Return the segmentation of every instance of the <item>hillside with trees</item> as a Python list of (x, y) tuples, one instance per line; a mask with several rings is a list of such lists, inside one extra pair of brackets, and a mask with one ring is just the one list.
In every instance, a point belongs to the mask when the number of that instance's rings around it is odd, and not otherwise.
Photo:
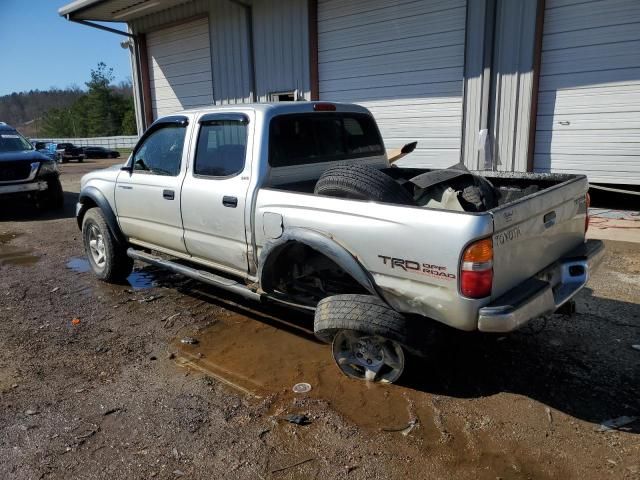
[(85, 83), (86, 91), (76, 86), (65, 89), (51, 89), (47, 91), (33, 90), (28, 92), (14, 93), (0, 97), (0, 120), (18, 128), (23, 134), (29, 137), (90, 137), (120, 135), (133, 135), (137, 134), (136, 127), (131, 82), (122, 82), (117, 85), (113, 84), (114, 77), (111, 69), (101, 62), (90, 73), (90, 80)]

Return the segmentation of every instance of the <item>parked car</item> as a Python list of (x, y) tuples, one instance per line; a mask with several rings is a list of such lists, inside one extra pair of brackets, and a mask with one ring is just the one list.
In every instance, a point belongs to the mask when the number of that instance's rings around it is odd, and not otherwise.
[(295, 102), (290, 104), (237, 105), (189, 110), (156, 120), (142, 136), (125, 166), (89, 173), (82, 178), (76, 217), (92, 270), (102, 281), (119, 281), (131, 273), (134, 259), (171, 270), (249, 299), (271, 301), (315, 312), (314, 330), (317, 337), (331, 344), (335, 362), (346, 375), (370, 381), (396, 382), (405, 367), (405, 352), (423, 352), (429, 336), (423, 329), (436, 321), (459, 330), (503, 333), (516, 330), (535, 318), (547, 316), (570, 303), (603, 258), (603, 242), (584, 239), (588, 220), (587, 178), (583, 175), (494, 172), (469, 172), (460, 166), (442, 171), (392, 166), (373, 116), (363, 107), (345, 104)]
[(83, 162), (85, 158), (85, 154), (83, 148), (75, 145), (71, 143), (57, 143), (56, 149), (60, 154), (62, 158), (62, 163), (65, 163), (69, 161), (74, 159), (79, 162)]
[(18, 131), (5, 123), (0, 122), (0, 201), (15, 198), (28, 198), (43, 207), (54, 208), (62, 208), (64, 201), (64, 197), (56, 161), (36, 150), (27, 139), (22, 136)]
[(43, 154), (47, 156), (51, 159), (57, 162), (62, 162), (62, 157), (61, 153), (57, 151), (57, 145), (51, 142), (31, 141), (32, 144), (36, 150)]
[(120, 158), (120, 152), (115, 150), (108, 149), (103, 147), (95, 146), (87, 146), (89, 147), (84, 147), (84, 151), (86, 158), (93, 159)]

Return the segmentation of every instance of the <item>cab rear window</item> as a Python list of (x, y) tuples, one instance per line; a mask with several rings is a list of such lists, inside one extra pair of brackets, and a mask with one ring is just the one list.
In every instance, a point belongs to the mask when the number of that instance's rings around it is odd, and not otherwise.
[(270, 124), (270, 140), (269, 163), (272, 167), (281, 167), (350, 159), (369, 156), (383, 155), (384, 151), (383, 143), (373, 118), (366, 114), (334, 112), (280, 115), (273, 118)]

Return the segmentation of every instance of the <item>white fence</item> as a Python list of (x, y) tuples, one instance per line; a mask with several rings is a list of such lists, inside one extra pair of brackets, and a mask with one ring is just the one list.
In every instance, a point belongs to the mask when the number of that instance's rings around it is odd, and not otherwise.
[(77, 138), (32, 138), (31, 141), (37, 141), (57, 143), (72, 143), (78, 146), (100, 146), (112, 149), (124, 148), (131, 149), (135, 146), (139, 138), (138, 136), (114, 136), (112, 137)]

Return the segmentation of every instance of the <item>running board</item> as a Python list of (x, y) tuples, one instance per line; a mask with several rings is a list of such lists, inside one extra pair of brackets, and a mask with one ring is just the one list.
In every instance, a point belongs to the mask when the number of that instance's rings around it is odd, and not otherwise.
[(262, 296), (251, 290), (246, 286), (238, 282), (209, 272), (193, 268), (167, 260), (161, 258), (129, 247), (127, 254), (130, 258), (184, 275), (189, 278), (206, 283), (241, 296), (248, 299), (259, 301)]

